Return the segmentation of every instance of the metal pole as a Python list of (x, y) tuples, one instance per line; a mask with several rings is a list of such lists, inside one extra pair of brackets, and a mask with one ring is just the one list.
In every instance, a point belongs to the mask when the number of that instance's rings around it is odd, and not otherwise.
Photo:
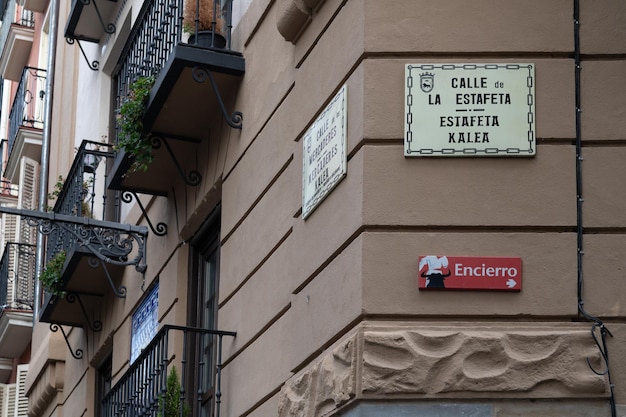
[[(55, 64), (58, 29), (59, 0), (50, 0), (49, 25), (49, 35), (47, 69), (47, 75), (45, 87), (44, 120), (44, 128), (42, 140), (41, 159), (41, 165), (38, 208), (41, 212), (46, 210), (48, 189), (49, 168), (53, 95), (53, 90), (55, 74)], [(37, 240), (35, 275), (36, 275), (33, 313), (33, 319), (34, 323), (38, 322), (42, 288), (38, 278), (42, 271), (44, 266), (44, 249), (45, 239), (43, 234), (38, 229)]]

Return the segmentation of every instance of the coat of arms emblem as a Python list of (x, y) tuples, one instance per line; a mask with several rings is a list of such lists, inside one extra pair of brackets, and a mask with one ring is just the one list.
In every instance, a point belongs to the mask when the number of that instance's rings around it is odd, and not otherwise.
[(434, 75), (435, 74), (426, 72), (427, 73), (424, 73), (420, 74), (420, 86), (422, 91), (426, 93), (428, 93), (432, 91), (434, 87)]

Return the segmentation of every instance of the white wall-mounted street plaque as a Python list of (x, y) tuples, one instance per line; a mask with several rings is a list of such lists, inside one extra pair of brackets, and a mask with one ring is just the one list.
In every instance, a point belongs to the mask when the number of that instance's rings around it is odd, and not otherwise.
[(347, 169), (347, 87), (345, 84), (320, 115), (307, 130), (303, 137), (303, 167), (302, 190), (302, 217), (305, 219), (346, 175)]
[(507, 64), (476, 64), (472, 63), (460, 64), (441, 63), (437, 64), (408, 64), (405, 68), (405, 156), (534, 156), (536, 152), (535, 119), (534, 64), (511, 63)]

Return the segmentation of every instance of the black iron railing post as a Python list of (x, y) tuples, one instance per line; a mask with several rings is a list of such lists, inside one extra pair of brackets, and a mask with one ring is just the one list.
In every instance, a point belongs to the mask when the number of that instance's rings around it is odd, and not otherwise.
[(189, 334), (187, 330), (183, 330), (183, 349), (181, 363), (181, 380), (184, 382), (181, 384), (179, 396), (180, 400), (180, 408), (179, 413), (180, 417), (184, 417), (185, 391), (185, 383), (187, 376), (187, 366), (188, 338)]
[(219, 334), (218, 337), (218, 354), (216, 366), (216, 386), (215, 390), (216, 394), (215, 395), (216, 399), (215, 403), (215, 417), (220, 417), (221, 397), (222, 396), (221, 389), (221, 381), (222, 359), (222, 343), (223, 335)]

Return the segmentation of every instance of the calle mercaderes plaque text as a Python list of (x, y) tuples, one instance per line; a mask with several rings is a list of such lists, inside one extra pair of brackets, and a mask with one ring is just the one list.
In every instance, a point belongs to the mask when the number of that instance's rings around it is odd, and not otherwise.
[(534, 156), (536, 152), (535, 127), (534, 64), (469, 64), (408, 64), (405, 68), (405, 156)]
[(303, 137), (302, 210), (302, 216), (305, 220), (330, 193), (334, 188), (347, 174), (347, 85), (343, 85), (339, 91), (307, 130)]

